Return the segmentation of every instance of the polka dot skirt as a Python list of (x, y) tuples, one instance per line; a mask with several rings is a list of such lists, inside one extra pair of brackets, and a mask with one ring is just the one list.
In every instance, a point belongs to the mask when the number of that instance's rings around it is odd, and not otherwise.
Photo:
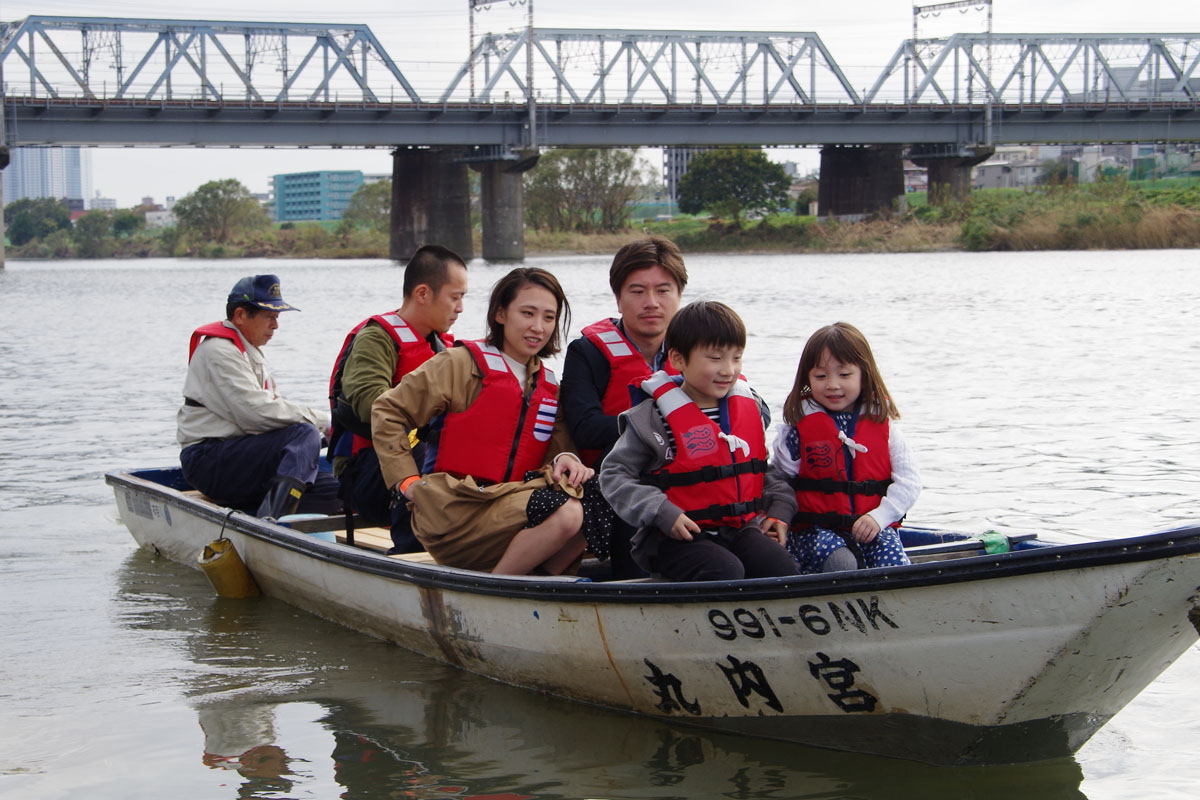
[[(594, 477), (583, 484), (584, 493), (580, 501), (583, 506), (583, 523), (582, 530), (590, 551), (599, 559), (603, 560), (609, 557), (613, 513), (611, 508), (601, 495), (597, 478)], [(527, 502), (526, 511), (528, 522), (527, 527), (535, 527), (543, 522), (570, 499), (569, 495), (553, 487), (534, 489)]]

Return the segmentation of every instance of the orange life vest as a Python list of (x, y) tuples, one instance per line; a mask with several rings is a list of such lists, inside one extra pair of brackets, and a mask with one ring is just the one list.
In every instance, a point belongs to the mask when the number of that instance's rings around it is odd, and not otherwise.
[(857, 517), (877, 507), (891, 482), (891, 469), (888, 422), (877, 423), (862, 415), (857, 416), (850, 434), (844, 438), (854, 444), (865, 446), (865, 451), (852, 450), (843, 438), (833, 417), (822, 410), (806, 414), (796, 424), (801, 447), (798, 474), (788, 479), (795, 490), (799, 510), (791, 526), (799, 531), (813, 526), (848, 530)]
[[(623, 332), (614, 319), (606, 318), (584, 328), (581, 332), (599, 351), (607, 360), (610, 370), (609, 380), (601, 399), (601, 408), (605, 415), (616, 416), (632, 407), (630, 390), (652, 374), (652, 370), (634, 344)], [(593, 466), (604, 451), (597, 449), (581, 449), (580, 456), (584, 464)], [(662, 368), (669, 374), (678, 374), (676, 370), (667, 363)]]
[[(356, 337), (368, 323), (375, 322), (393, 339), (397, 349), (397, 364), (390, 383), (392, 387), (396, 386), (403, 376), (415, 369), (433, 356), (435, 351), (428, 341), (420, 335), (395, 311), (372, 316), (355, 326), (346, 337), (337, 357), (330, 379), (329, 392), (332, 426), (330, 441), (330, 453), (338, 456), (355, 454), (371, 446), (369, 420), (360, 420), (346, 401), (342, 389), (342, 381), (346, 362)], [(349, 453), (339, 443), (347, 431), (353, 435)], [(454, 339), (452, 333), (438, 334), (447, 348), (453, 344)]]
[(534, 375), (530, 395), (526, 397), (521, 384), (500, 351), (482, 341), (457, 341), (468, 349), (483, 375), (483, 386), (479, 395), (464, 411), (446, 414), (439, 433), (432, 472), (445, 472), (460, 478), (470, 475), (478, 480), (493, 483), (522, 480), (526, 471), (538, 469), (544, 465), (558, 410), (558, 384), (555, 374), (544, 365)]
[(245, 354), (245, 347), (240, 336), (237, 331), (224, 325), (222, 321), (216, 321), (199, 327), (192, 333), (189, 344), (188, 362), (190, 362), (198, 345), (203, 339), (211, 337), (226, 339), (232, 341), (241, 353)]
[(762, 419), (757, 402), (744, 379), (739, 379), (726, 397), (720, 400), (720, 425), (713, 421), (690, 398), (679, 385), (680, 379), (659, 371), (642, 383), (641, 388), (653, 397), (675, 440), (675, 457), (660, 470), (641, 477), (645, 482), (663, 489), (669, 499), (702, 528), (741, 527), (764, 509), (763, 489), (767, 455)]

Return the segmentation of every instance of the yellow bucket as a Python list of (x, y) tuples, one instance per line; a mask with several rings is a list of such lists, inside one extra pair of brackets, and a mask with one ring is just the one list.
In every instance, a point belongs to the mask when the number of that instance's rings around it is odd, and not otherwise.
[(207, 544), (198, 558), (199, 565), (220, 597), (227, 598), (244, 598), (257, 597), (262, 593), (229, 539), (220, 538)]

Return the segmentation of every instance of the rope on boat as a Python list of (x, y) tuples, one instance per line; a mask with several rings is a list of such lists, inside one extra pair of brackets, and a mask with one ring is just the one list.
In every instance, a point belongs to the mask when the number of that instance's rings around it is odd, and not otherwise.
[(226, 526), (232, 515), (237, 510), (231, 508), (224, 517), (222, 523), (217, 541), (225, 540), (224, 531)]

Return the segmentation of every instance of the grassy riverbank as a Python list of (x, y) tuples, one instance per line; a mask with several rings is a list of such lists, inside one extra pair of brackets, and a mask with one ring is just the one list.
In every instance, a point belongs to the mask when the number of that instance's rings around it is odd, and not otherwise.
[[(526, 230), (526, 250), (529, 255), (580, 254), (610, 254), (631, 238), (647, 232), (671, 237), (685, 252), (735, 252), (812, 253), (1110, 249), (1200, 248), (1200, 180), (1190, 179), (1135, 183), (1120, 179), (1091, 184), (1050, 186), (1024, 190), (979, 190), (966, 201), (936, 208), (926, 204), (923, 194), (908, 195), (905, 208), (857, 222), (819, 222), (813, 217), (779, 214), (738, 226), (709, 218), (683, 217), (667, 222), (645, 222), (617, 234), (582, 234)], [(191, 242), (177, 229), (137, 232), (127, 237), (106, 237), (101, 247), (85, 252), (66, 230), (8, 250), (13, 258), (136, 257), (169, 256), (190, 257), (387, 258), (388, 238), (381, 232), (348, 229), (347, 225), (313, 223), (258, 231), (246, 238), (225, 243)], [(482, 248), (476, 232), (476, 253)]]
[(646, 225), (647, 229), (673, 238), (686, 251), (839, 252), (921, 252), (955, 250), (977, 251), (1004, 250), (1149, 249), (1200, 247), (1200, 181), (1186, 180), (1134, 183), (1116, 180), (1084, 185), (1057, 185), (1025, 190), (1002, 189), (974, 191), (966, 201), (939, 207), (927, 206), (923, 193), (907, 197), (908, 209), (874, 216), (860, 222), (819, 222), (811, 217), (776, 215), (740, 228), (706, 220), (687, 220)]

